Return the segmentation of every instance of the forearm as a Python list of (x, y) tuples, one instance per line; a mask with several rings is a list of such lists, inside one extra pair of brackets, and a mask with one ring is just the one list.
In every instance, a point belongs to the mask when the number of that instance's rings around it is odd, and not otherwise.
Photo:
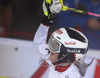
[(47, 46), (46, 43), (49, 27), (50, 26), (46, 26), (42, 24), (41, 23), (34, 37), (33, 43), (33, 47), (36, 51), (37, 52), (40, 54), (42, 54), (42, 57), (49, 52), (46, 51)]
[(47, 37), (49, 28), (49, 26), (46, 26), (41, 23), (34, 37), (33, 43), (36, 44), (46, 44)]

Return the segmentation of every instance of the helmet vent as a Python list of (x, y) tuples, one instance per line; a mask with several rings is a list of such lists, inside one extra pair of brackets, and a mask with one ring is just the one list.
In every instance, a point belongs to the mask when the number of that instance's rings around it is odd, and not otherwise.
[(67, 28), (65, 28), (70, 38), (72, 38), (80, 41), (86, 43), (86, 40), (81, 34), (74, 30)]
[(61, 38), (57, 36), (58, 39), (62, 39)]

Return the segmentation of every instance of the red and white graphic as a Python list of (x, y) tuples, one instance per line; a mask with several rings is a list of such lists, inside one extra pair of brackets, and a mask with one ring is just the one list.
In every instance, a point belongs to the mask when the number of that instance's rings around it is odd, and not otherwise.
[(56, 33), (60, 34), (59, 35), (63, 33), (59, 28), (57, 31), (56, 29)]
[(65, 45), (76, 45), (76, 42), (65, 42)]

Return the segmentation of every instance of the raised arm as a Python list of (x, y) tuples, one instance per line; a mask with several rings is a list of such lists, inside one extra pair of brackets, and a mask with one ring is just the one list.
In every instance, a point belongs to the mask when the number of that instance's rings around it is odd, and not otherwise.
[(48, 52), (46, 42), (49, 28), (53, 22), (54, 18), (55, 18), (56, 14), (60, 12), (62, 7), (61, 2), (58, 0), (44, 0), (43, 5), (44, 17), (43, 15), (42, 22), (39, 27), (34, 37), (33, 43), (35, 50), (41, 54), (42, 56), (43, 58), (45, 54), (46, 55)]
[[(34, 37), (34, 41), (33, 42), (34, 46), (33, 46), (37, 52), (41, 54), (42, 56), (43, 58), (44, 56), (44, 55), (48, 53), (49, 52), (45, 49), (47, 48), (46, 42), (49, 28), (49, 26), (45, 26), (41, 23)], [(44, 52), (45, 52), (45, 53), (44, 54)]]

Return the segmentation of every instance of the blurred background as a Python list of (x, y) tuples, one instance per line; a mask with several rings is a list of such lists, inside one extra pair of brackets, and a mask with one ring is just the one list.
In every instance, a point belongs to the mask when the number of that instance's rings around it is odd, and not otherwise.
[[(34, 35), (37, 29), (41, 22), (41, 17), (43, 16), (42, 5), (42, 1), (44, 0), (0, 0), (0, 36), (2, 37), (13, 38), (29, 40), (33, 40)], [(56, 28), (65, 27), (73, 27), (81, 31), (86, 35), (89, 40), (89, 48), (96, 49), (100, 49), (100, 19), (99, 17), (89, 16), (83, 14), (79, 14), (71, 11), (61, 11), (57, 16), (53, 24), (53, 29), (50, 29), (50, 33), (56, 29)], [(65, 5), (69, 7), (76, 8), (78, 9), (87, 11), (95, 13), (100, 14), (100, 0), (64, 0), (64, 5)]]
[[(42, 4), (43, 0), (0, 0), (0, 37), (3, 38), (19, 39), (24, 40), (32, 41), (34, 37), (36, 31), (41, 22), (41, 19), (43, 15), (42, 6)], [(89, 40), (89, 49), (98, 50), (100, 50), (100, 17), (90, 16), (89, 16), (82, 14), (77, 13), (70, 11), (61, 11), (57, 16), (53, 24), (53, 28), (50, 29), (49, 34), (53, 32), (56, 29), (62, 27), (73, 27), (79, 30), (84, 33)], [(64, 5), (70, 7), (91, 12), (98, 14), (100, 14), (100, 0), (62, 0), (64, 1)], [(100, 78), (100, 77), (96, 77), (99, 78)], [(17, 48), (16, 49), (17, 51)]]
[(34, 33), (35, 33), (37, 28), (41, 22), (42, 10), (42, 0), (0, 0), (0, 33), (1, 37), (15, 38), (28, 40), (32, 40), (33, 38)]

